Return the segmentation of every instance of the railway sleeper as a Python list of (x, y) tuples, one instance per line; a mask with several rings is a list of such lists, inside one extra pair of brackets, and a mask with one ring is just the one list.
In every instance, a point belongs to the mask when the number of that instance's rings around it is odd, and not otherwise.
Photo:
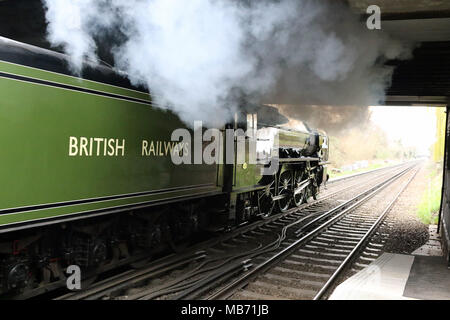
[(379, 257), (380, 255), (380, 253), (373, 253), (365, 251), (364, 250), (362, 254), (363, 256), (374, 257)]
[(355, 222), (366, 223), (366, 224), (375, 222), (376, 221), (376, 217), (362, 216), (362, 215), (358, 213), (359, 214), (350, 214), (345, 216), (341, 221), (346, 221)]
[(281, 298), (283, 297), (269, 295), (246, 290), (242, 290), (232, 296), (231, 299), (234, 300), (285, 300), (289, 300), (291, 299), (285, 298)]
[(351, 252), (351, 249), (342, 249), (318, 246), (314, 245), (313, 245), (308, 244), (303, 247), (309, 249), (312, 251), (322, 250), (325, 252), (347, 254)]
[(358, 267), (362, 269), (366, 268), (371, 264), (369, 263), (363, 263), (357, 262), (353, 264), (355, 265), (354, 266)]
[(355, 233), (360, 233), (364, 234), (367, 232), (368, 228), (362, 227), (352, 227), (347, 225), (335, 224), (335, 225), (330, 227), (329, 230), (343, 231), (345, 232), (349, 231)]
[(309, 299), (316, 294), (316, 290), (304, 289), (288, 287), (283, 286), (265, 282), (257, 280), (249, 285), (246, 289), (257, 292), (272, 295), (279, 295), (286, 298), (291, 299)]
[(307, 263), (303, 261), (297, 261), (290, 259), (286, 259), (283, 263), (287, 265), (291, 268), (295, 268), (295, 266), (300, 267), (305, 267), (307, 270), (304, 271), (323, 273), (329, 273), (330, 271), (334, 272), (336, 268), (335, 266), (327, 266), (319, 265), (321, 266), (311, 263)]
[(369, 257), (361, 256), (360, 255), (359, 260), (364, 261), (370, 262), (370, 263), (376, 260), (377, 259), (373, 257)]
[(271, 272), (276, 272), (279, 274), (294, 278), (299, 277), (303, 279), (307, 278), (311, 279), (315, 279), (323, 281), (324, 279), (328, 279), (331, 275), (331, 273), (318, 273), (300, 270), (291, 268), (291, 267), (284, 265), (282, 266), (277, 266), (272, 269), (271, 268)]
[(334, 241), (329, 242), (330, 240), (329, 239), (325, 239), (325, 242), (317, 241), (317, 238), (311, 241), (310, 240), (310, 244), (316, 245), (330, 249), (337, 248), (345, 249), (349, 249), (350, 251), (355, 247), (353, 246), (348, 244), (344, 244), (338, 243)]
[(373, 226), (373, 223), (361, 223), (363, 222), (355, 223), (356, 222), (350, 223), (346, 222), (341, 220), (341, 221), (336, 224), (336, 226), (342, 226), (348, 228), (356, 228), (368, 230), (369, 229)]
[(374, 218), (372, 215), (365, 214), (360, 211), (355, 211), (353, 212), (348, 214), (343, 217), (344, 220), (353, 221), (360, 223), (369, 222)]
[(314, 281), (301, 279), (297, 278), (287, 277), (276, 274), (271, 273), (267, 273), (258, 278), (262, 281), (269, 283), (278, 284), (284, 286), (282, 287), (303, 288), (315, 290), (320, 289), (324, 282), (318, 281)]
[(329, 259), (325, 258), (316, 257), (301, 255), (294, 254), (290, 256), (292, 257), (290, 258), (295, 259), (300, 261), (304, 261), (308, 263), (313, 264), (318, 263), (326, 265), (340, 265), (342, 262), (342, 260)]
[(382, 240), (384, 241), (379, 241), (383, 243), (379, 243), (369, 242), (368, 247), (371, 247), (380, 248), (384, 247), (384, 242), (386, 241)]
[(331, 234), (342, 235), (348, 236), (356, 238), (359, 238), (366, 234), (368, 232), (359, 232), (344, 230), (339, 230), (331, 229), (331, 228), (327, 230), (327, 234)]
[(314, 255), (319, 256), (326, 256), (330, 257), (343, 258), (347, 257), (347, 254), (334, 253), (321, 251), (318, 252), (318, 251), (304, 249), (300, 249), (297, 251), (306, 254)]
[(376, 248), (372, 248), (368, 246), (365, 248), (365, 252), (370, 251), (370, 252), (374, 252), (375, 254), (378, 253), (379, 253), (383, 250)]
[(361, 236), (357, 236), (345, 235), (333, 232), (326, 231), (325, 233), (321, 234), (321, 237), (329, 238), (333, 239), (342, 240), (347, 240), (355, 242), (355, 241), (357, 242), (363, 237)]
[(322, 235), (315, 238), (318, 240), (328, 242), (328, 245), (332, 245), (331, 246), (335, 244), (338, 245), (349, 245), (353, 248), (359, 241), (360, 240), (350, 239), (346, 239), (334, 237), (323, 237)]

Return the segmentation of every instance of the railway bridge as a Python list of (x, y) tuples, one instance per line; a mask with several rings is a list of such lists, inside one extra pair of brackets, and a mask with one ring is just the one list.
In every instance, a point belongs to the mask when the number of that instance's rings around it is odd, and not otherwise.
[[(438, 230), (440, 234), (447, 266), (450, 267), (450, 111), (450, 0), (341, 0), (356, 14), (360, 16), (362, 21), (368, 18), (367, 8), (373, 4), (381, 8), (381, 31), (375, 29), (373, 33), (386, 31), (399, 38), (411, 40), (418, 44), (411, 59), (404, 61), (388, 61), (388, 65), (396, 67), (387, 94), (385, 104), (392, 106), (418, 106), (443, 107), (447, 110), (444, 162), (444, 174)], [(0, 0), (0, 26), (2, 27), (0, 35), (41, 47), (49, 47), (46, 37), (46, 25), (41, 1), (15, 0)], [(341, 223), (334, 226), (324, 238), (336, 237), (336, 232), (341, 235), (353, 227)], [(242, 268), (246, 270), (252, 266), (238, 264), (226, 267), (225, 272), (233, 272)], [(248, 240), (259, 232), (248, 230), (240, 232), (238, 236)], [(145, 292), (135, 295), (136, 298), (155, 298), (154, 292)], [(291, 216), (286, 215), (284, 223), (289, 225), (294, 220), (299, 218), (296, 212)], [(100, 47), (99, 49), (108, 62), (108, 47)], [(204, 252), (197, 253), (192, 259), (196, 261), (204, 258)], [(270, 228), (286, 228), (283, 224), (273, 218), (275, 227)], [(355, 229), (347, 237), (350, 242), (354, 240)], [(110, 154), (117, 154), (123, 147), (116, 142), (116, 152)], [(193, 290), (187, 297), (197, 297), (198, 291)], [(100, 148), (98, 144), (94, 149), (99, 156)], [(168, 268), (166, 264), (160, 264), (159, 269)], [(357, 233), (363, 234), (367, 231), (362, 228)], [(103, 155), (107, 153), (105, 139)], [(305, 237), (298, 241), (310, 241), (301, 233)], [(150, 268), (148, 274), (152, 274), (155, 270)], [(84, 149), (87, 155), (87, 139)], [(366, 197), (367, 193), (361, 193), (360, 197)], [(100, 293), (96, 292), (93, 296), (100, 297)], [(328, 212), (336, 214), (335, 208)], [(309, 255), (308, 248), (302, 251)], [(354, 216), (355, 221), (362, 218)], [(314, 247), (311, 240), (309, 248)], [(113, 42), (106, 45), (115, 46)], [(348, 202), (355, 201), (355, 197)], [(339, 258), (340, 253), (334, 255)]]
[(447, 108), (447, 123), (444, 166), (444, 181), (442, 191), (442, 201), (439, 226), (442, 237), (447, 259), (450, 263), (449, 249), (450, 245), (450, 162), (449, 153), (450, 145), (449, 141), (450, 137), (448, 122), (450, 102), (450, 1), (428, 0), (405, 0), (397, 1), (381, 0), (377, 1), (365, 0), (347, 0), (348, 5), (355, 11), (359, 12), (363, 17), (368, 6), (376, 3), (381, 8), (382, 28), (393, 35), (420, 43), (413, 53), (413, 59), (402, 62), (389, 62), (396, 67), (391, 85), (388, 90), (386, 104), (396, 106), (442, 106)]

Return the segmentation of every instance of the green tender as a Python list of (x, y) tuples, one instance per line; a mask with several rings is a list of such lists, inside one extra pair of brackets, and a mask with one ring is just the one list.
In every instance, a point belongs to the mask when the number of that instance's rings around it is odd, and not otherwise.
[[(147, 102), (142, 103), (45, 85), (0, 77), (0, 94), (2, 98), (0, 105), (0, 179), (2, 186), (0, 193), (0, 226), (23, 222), (33, 222), (37, 220), (82, 213), (88, 215), (99, 210), (119, 208), (206, 194), (218, 193), (222, 190), (217, 181), (217, 165), (174, 165), (171, 160), (169, 146), (173, 129), (186, 127), (175, 114), (150, 106), (148, 95), (140, 92), (0, 61), (0, 72), (49, 81), (56, 83), (139, 99)], [(70, 137), (75, 137), (79, 147), (81, 137), (113, 139), (120, 142), (125, 141), (123, 156), (120, 148), (113, 156), (105, 155), (103, 148), (94, 146), (88, 155), (70, 155)], [(156, 150), (148, 155), (143, 154), (143, 140), (155, 143)]]

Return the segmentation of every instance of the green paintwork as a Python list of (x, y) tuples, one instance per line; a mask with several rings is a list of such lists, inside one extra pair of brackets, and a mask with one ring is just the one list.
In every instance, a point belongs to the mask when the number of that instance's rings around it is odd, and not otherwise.
[(260, 174), (260, 166), (253, 164), (248, 164), (246, 168), (242, 165), (236, 165), (236, 179), (235, 190), (238, 190), (242, 188), (249, 187), (257, 185), (262, 176)]
[(308, 139), (310, 135), (311, 134), (299, 131), (291, 131), (283, 129), (279, 129), (278, 133), (279, 145), (281, 147), (290, 148), (294, 148), (303, 149), (307, 144)]
[[(238, 164), (234, 166), (234, 182), (233, 191), (238, 192), (243, 189), (256, 186), (262, 178), (261, 171), (261, 165), (254, 164), (250, 164), (249, 157), (249, 149), (251, 145), (246, 139), (245, 148), (245, 164)], [(256, 154), (256, 150), (252, 150), (253, 153)], [(255, 147), (254, 143), (252, 147)]]
[[(8, 214), (0, 216), (0, 225), (3, 225), (33, 220), (37, 220), (79, 213), (85, 213), (86, 215), (100, 211), (98, 210), (119, 208), (122, 206), (126, 206), (135, 205), (133, 206), (146, 205), (149, 203), (157, 201), (172, 200), (176, 198), (188, 197), (193, 195), (193, 190), (188, 190), (184, 191), (177, 191), (145, 196), (141, 196), (128, 199), (120, 199), (105, 201), (100, 201), (88, 204), (70, 205), (54, 208), (42, 210), (36, 210), (11, 214)], [(209, 187), (199, 187), (195, 189), (195, 196), (211, 194), (216, 191), (215, 188)]]
[[(0, 180), (2, 184), (0, 191), (0, 210), (20, 207), (110, 196), (180, 187), (207, 185), (209, 186), (138, 197), (79, 205), (63, 206), (58, 208), (0, 215), (0, 225), (89, 211), (183, 196), (190, 196), (208, 192), (220, 192), (221, 188), (217, 184), (217, 165), (173, 165), (170, 156), (142, 156), (142, 140), (169, 141), (173, 129), (186, 127), (173, 113), (153, 108), (144, 104), (8, 79), (0, 78), (0, 161)], [(69, 136), (126, 139), (124, 156), (69, 156)], [(5, 63), (0, 63), (0, 71), (62, 82), (66, 84), (72, 81), (77, 82), (79, 87), (87, 87), (112, 93), (119, 93), (134, 96), (136, 92), (105, 85)]]
[(29, 67), (15, 64), (3, 61), (0, 61), (0, 71), (4, 72), (32, 78), (54, 82), (77, 87), (115, 94), (144, 100), (145, 101), (150, 101), (150, 97), (148, 93), (131, 90), (93, 81), (83, 79), (76, 77), (66, 75)]

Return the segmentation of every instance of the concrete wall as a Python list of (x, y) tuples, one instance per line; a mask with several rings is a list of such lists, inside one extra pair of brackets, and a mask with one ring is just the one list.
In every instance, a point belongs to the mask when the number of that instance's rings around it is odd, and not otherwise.
[(347, 3), (354, 9), (361, 12), (365, 12), (368, 6), (373, 5), (377, 5), (381, 7), (382, 13), (407, 13), (422, 12), (435, 11), (450, 10), (450, 3), (445, 0), (347, 0)]
[(450, 125), (449, 127), (450, 119), (450, 108), (447, 106), (447, 117), (446, 140), (446, 146), (444, 164), (444, 178), (443, 193), (441, 210), (440, 223), (440, 232), (443, 244), (444, 249), (444, 253), (448, 261), (450, 267)]

